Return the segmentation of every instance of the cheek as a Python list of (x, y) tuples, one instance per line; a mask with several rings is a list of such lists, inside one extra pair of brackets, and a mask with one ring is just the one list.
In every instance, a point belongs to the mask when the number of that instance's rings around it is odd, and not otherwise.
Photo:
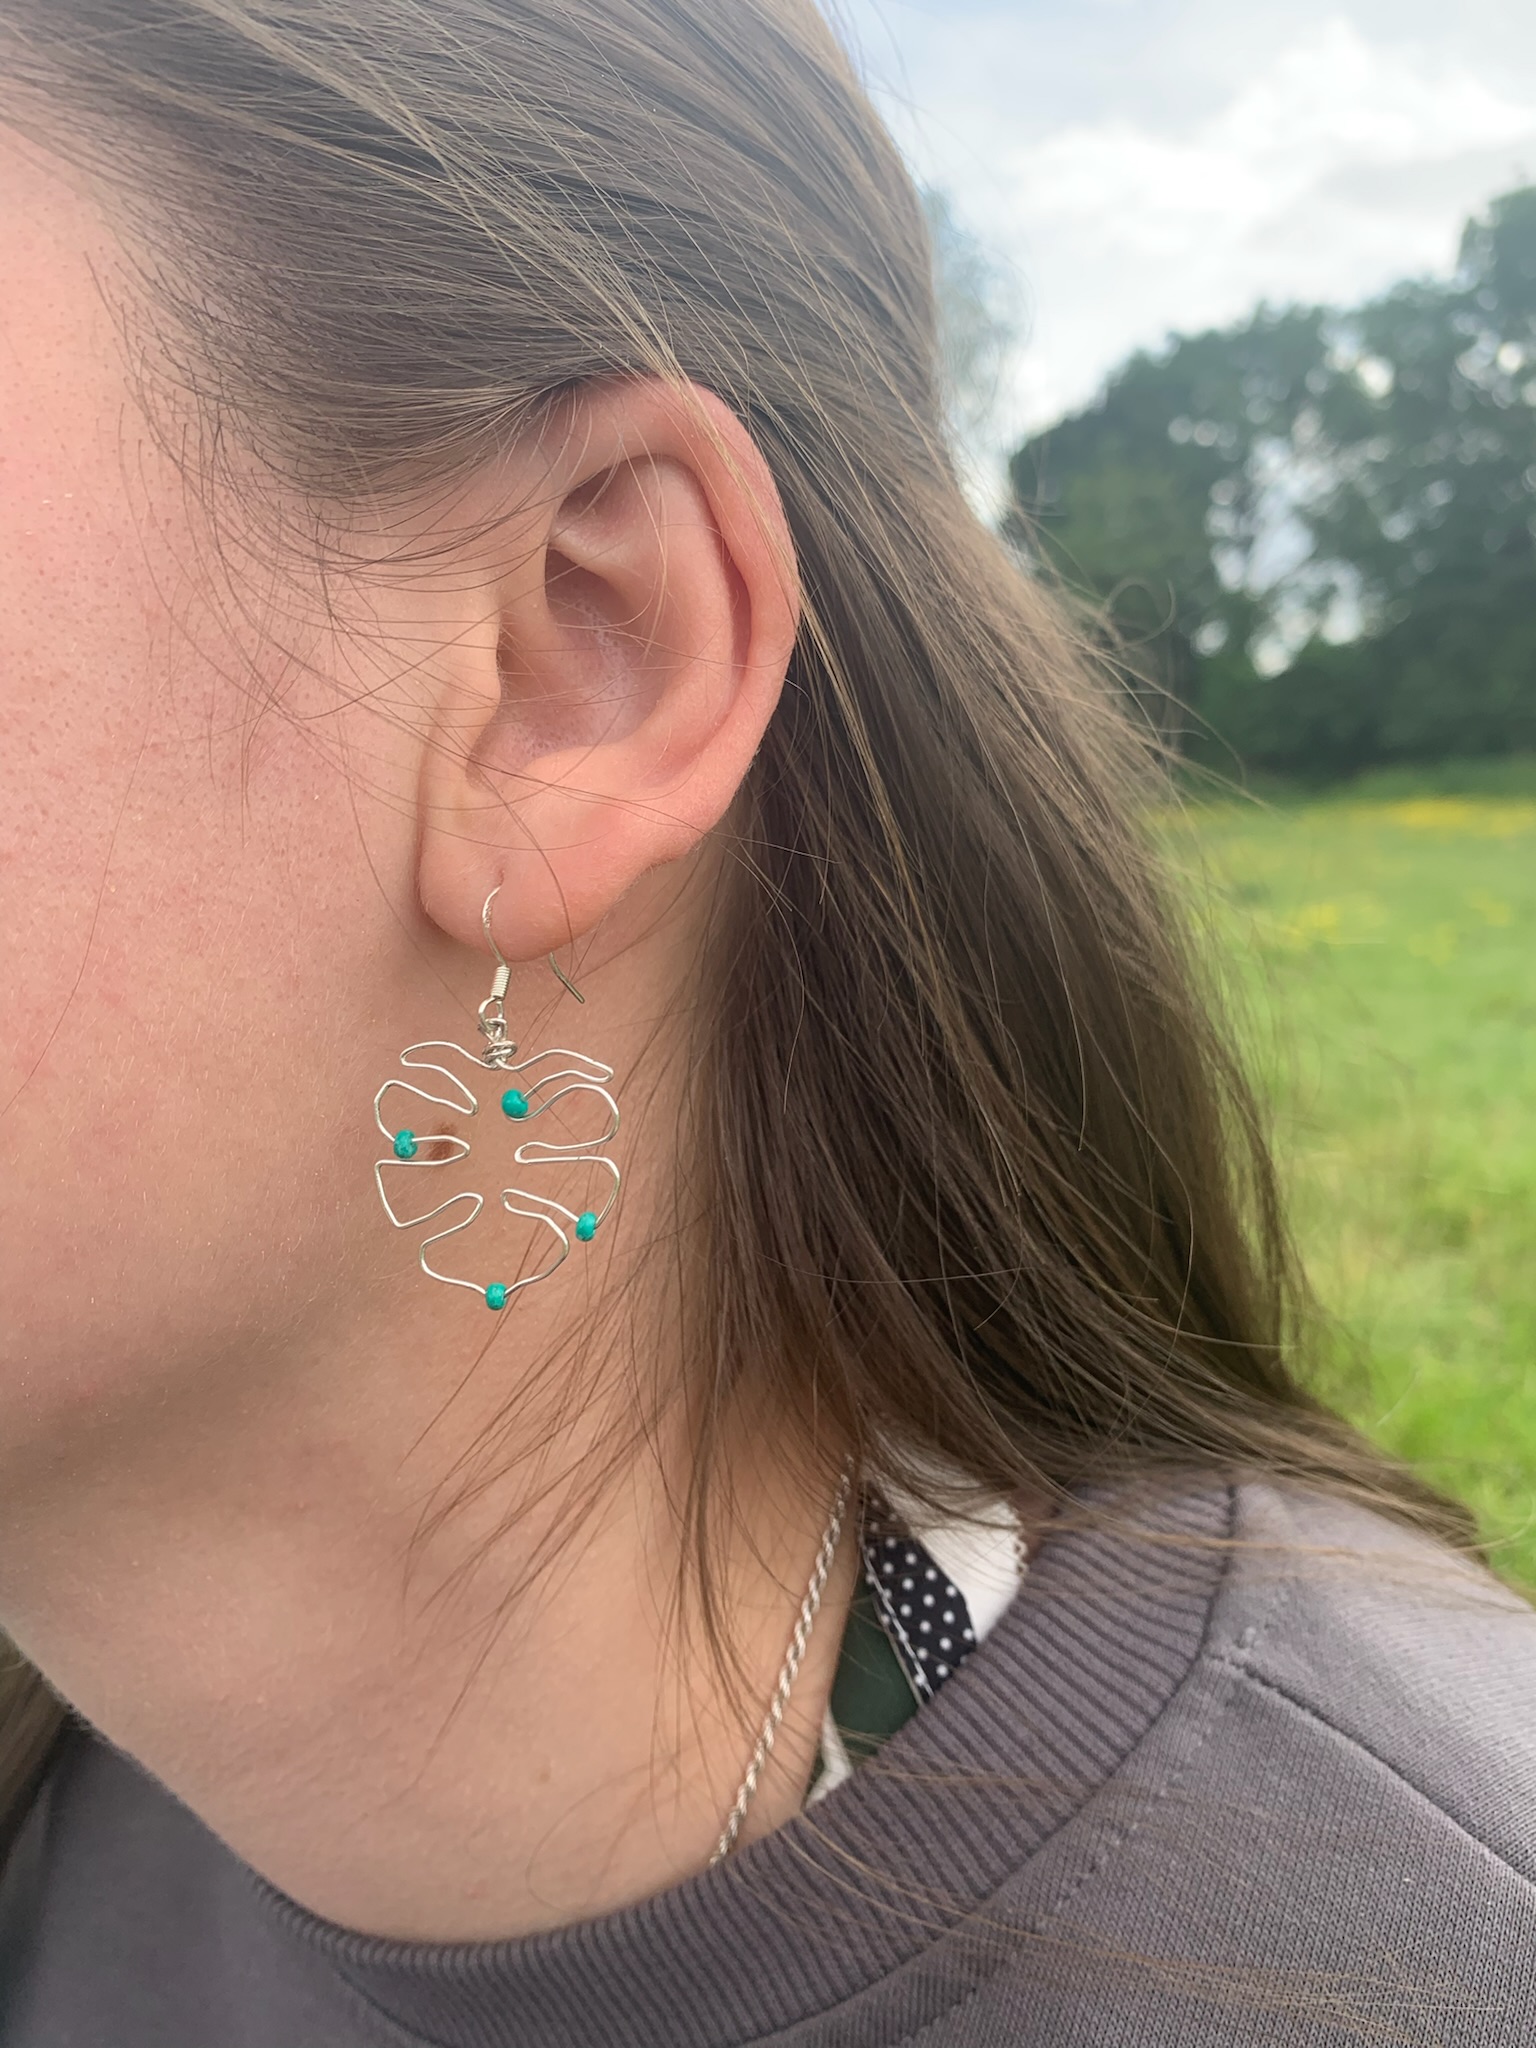
[(11, 990), (0, 1069), (0, 1300), (0, 1439), (9, 1401), (22, 1401), (38, 1422), (137, 1394), (258, 1342), (343, 1262), (356, 1192), (337, 1178), (344, 1128), (359, 1119), (344, 1018), (346, 982), (364, 986), (365, 962), (348, 967), (346, 881), (356, 881), (356, 840), (341, 782), (307, 750), (273, 741), (253, 783), (232, 739), (196, 745), (155, 718), (103, 762), (34, 757), (24, 832), (8, 835), (0, 883), (0, 932)]
[(333, 1294), (348, 1238), (372, 1212), (365, 1111), (377, 1050), (357, 1048), (379, 944), (380, 883), (404, 901), (408, 858), (365, 860), (346, 779), (326, 750), (334, 701), (303, 703), (260, 630), (261, 597), (215, 608), (185, 489), (138, 413), (97, 277), (112, 271), (112, 250), (78, 197), (0, 142), (0, 1051), (0, 1447), (20, 1457), (56, 1423), (166, 1394), (167, 1377), (249, 1362), (250, 1351)]
[(220, 621), (177, 579), (174, 535), (103, 531), (107, 478), (94, 495), (96, 524), (35, 522), (0, 577), (0, 953), (5, 963), (0, 1068), (0, 1443), (26, 1443), (166, 1390), (169, 1379), (239, 1362), (302, 1312), (320, 1312), (371, 1193), (345, 1143), (366, 1096), (349, 1033), (350, 1006), (366, 991), (377, 887), (365, 865), (343, 773), (314, 742), (319, 725), (272, 709), (249, 649), (220, 638)]

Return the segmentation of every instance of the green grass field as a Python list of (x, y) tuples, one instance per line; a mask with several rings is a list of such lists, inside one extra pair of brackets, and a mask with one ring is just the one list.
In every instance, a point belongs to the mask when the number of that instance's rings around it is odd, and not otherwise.
[(1536, 1586), (1536, 768), (1515, 763), (1477, 779), (1442, 777), (1440, 788), (1379, 780), (1323, 799), (1193, 804), (1172, 833), (1179, 855), (1204, 891), (1260, 1080), (1271, 1090), (1299, 1240), (1331, 1323), (1323, 1355), (1333, 1397), (1383, 1442), (1475, 1506), (1505, 1572)]

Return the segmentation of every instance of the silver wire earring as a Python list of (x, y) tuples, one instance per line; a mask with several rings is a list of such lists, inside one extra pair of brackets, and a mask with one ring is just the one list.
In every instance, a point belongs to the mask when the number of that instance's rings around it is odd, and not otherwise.
[[(621, 1184), (620, 1168), (601, 1151), (618, 1133), (620, 1118), (617, 1103), (605, 1084), (614, 1079), (611, 1066), (566, 1048), (553, 1047), (520, 1060), (504, 1014), (511, 969), (495, 942), (489, 916), (499, 888), (487, 896), (481, 922), (497, 964), (490, 994), (479, 1006), (479, 1027), (486, 1049), (479, 1053), (446, 1041), (424, 1041), (407, 1047), (399, 1057), (403, 1067), (439, 1076), (450, 1092), (443, 1094), (394, 1077), (386, 1081), (373, 1097), (376, 1128), (391, 1147), (389, 1155), (375, 1163), (375, 1182), (387, 1217), (398, 1230), (416, 1229), (460, 1208), (460, 1216), (422, 1241), (419, 1257), (422, 1270), (429, 1278), (478, 1293), (492, 1310), (501, 1311), (519, 1291), (551, 1276), (570, 1253), (572, 1241), (590, 1242), (616, 1202)], [(425, 1054), (451, 1054), (480, 1071), (489, 1070), (507, 1082), (499, 1105), (504, 1118), (515, 1125), (533, 1121), (568, 1096), (593, 1095), (606, 1109), (605, 1127), (597, 1136), (557, 1143), (525, 1138), (513, 1151), (513, 1163), (525, 1167), (586, 1166), (611, 1176), (612, 1185), (599, 1205), (576, 1211), (549, 1196), (515, 1186), (500, 1190), (503, 1209), (547, 1227), (555, 1242), (548, 1264), (513, 1281), (473, 1281), (437, 1271), (428, 1256), (434, 1246), (468, 1229), (483, 1212), (485, 1194), (462, 1188), (420, 1216), (401, 1216), (389, 1198), (385, 1173), (443, 1168), (470, 1157), (470, 1139), (453, 1134), (432, 1134), (394, 1126), (382, 1112), (392, 1089), (460, 1115), (477, 1116), (481, 1097), (457, 1072)], [(578, 1002), (585, 1002), (550, 954), (551, 970)], [(578, 1064), (550, 1069), (546, 1063), (564, 1060)]]

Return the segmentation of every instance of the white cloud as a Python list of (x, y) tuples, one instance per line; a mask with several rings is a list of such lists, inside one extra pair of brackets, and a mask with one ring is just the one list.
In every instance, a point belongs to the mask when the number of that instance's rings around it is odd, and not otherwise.
[(1020, 275), (1034, 319), (1004, 427), (1014, 431), (1086, 400), (1118, 359), (1168, 334), (1238, 318), (1257, 302), (1357, 299), (1404, 275), (1449, 268), (1466, 213), (1536, 169), (1536, 75), (1525, 27), (1511, 27), (1511, 61), (1501, 66), (1497, 38), (1461, 36), (1451, 22), (1436, 41), (1434, 14), (1406, 42), (1369, 17), (1369, 1), (1309, 21), (1297, 4), (1208, 12), (1206, 0), (1163, 0), (1138, 8), (1054, 4), (924, 7), (860, 0), (853, 25), (881, 94), (895, 129), (921, 173), (946, 185), (963, 214)]
[[(1450, 263), (1466, 205), (1517, 175), (1522, 148), (1536, 160), (1536, 107), (1507, 98), (1474, 76), (1436, 71), (1427, 56), (1371, 46), (1351, 24), (1335, 20), (1314, 37), (1287, 50), (1216, 113), (1174, 137), (1120, 119), (1069, 126), (1034, 143), (1002, 148), (994, 166), (1005, 200), (991, 227), (1014, 245), (1033, 280), (1040, 321), (1034, 363), (1026, 371), (1026, 407), (1037, 416), (1082, 399), (1123, 348), (1167, 331), (1235, 317), (1260, 297), (1307, 300), (1358, 296), (1408, 272)], [(1412, 187), (1413, 203), (1402, 203), (1393, 179)]]

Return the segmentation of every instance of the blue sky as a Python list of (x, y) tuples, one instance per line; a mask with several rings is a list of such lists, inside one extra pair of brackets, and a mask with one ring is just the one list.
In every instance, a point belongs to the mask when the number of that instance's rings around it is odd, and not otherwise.
[(1009, 266), (1028, 331), (998, 413), (999, 440), (1088, 399), (1116, 360), (1170, 332), (1234, 319), (1259, 300), (1350, 300), (1406, 274), (1448, 270), (1464, 216), (1502, 188), (1536, 177), (1536, 5), (1527, 0), (1356, 0), (1344, 6), (1287, 0), (826, 0), (916, 170), (948, 190), (960, 213)]

